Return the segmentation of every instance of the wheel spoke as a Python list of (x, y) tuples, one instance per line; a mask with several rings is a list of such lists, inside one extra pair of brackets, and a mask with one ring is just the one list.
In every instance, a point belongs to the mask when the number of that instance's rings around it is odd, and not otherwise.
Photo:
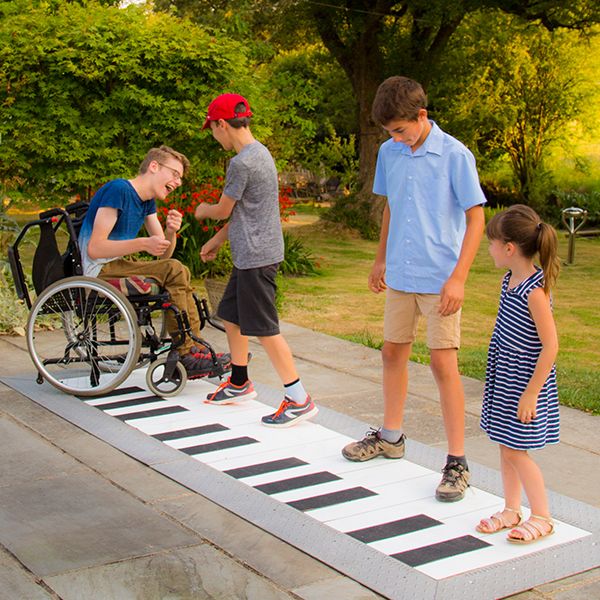
[[(58, 388), (68, 392), (83, 395), (99, 395), (117, 387), (129, 374), (137, 362), (140, 344), (140, 336), (137, 326), (137, 319), (131, 306), (121, 294), (103, 282), (88, 278), (74, 277), (54, 284), (42, 293), (32, 308), (28, 325), (28, 343), (31, 356), (43, 377)], [(44, 329), (43, 322), (49, 318), (58, 318), (62, 328), (49, 331)]]

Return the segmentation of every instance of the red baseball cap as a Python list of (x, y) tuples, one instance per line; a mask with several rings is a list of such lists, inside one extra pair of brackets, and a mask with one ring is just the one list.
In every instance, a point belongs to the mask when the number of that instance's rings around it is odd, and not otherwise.
[[(219, 96), (212, 101), (209, 106), (207, 116), (202, 128), (205, 129), (209, 127), (211, 121), (216, 121), (220, 119), (228, 120), (229, 119), (245, 117), (251, 117), (252, 115), (248, 102), (244, 97), (238, 94), (227, 93)], [(244, 104), (246, 110), (239, 112), (235, 111), (236, 106), (240, 104)]]

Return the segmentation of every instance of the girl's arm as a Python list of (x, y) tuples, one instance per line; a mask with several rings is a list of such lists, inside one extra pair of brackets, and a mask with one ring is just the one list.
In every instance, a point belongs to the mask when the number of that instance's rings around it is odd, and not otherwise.
[(536, 415), (537, 398), (554, 364), (558, 351), (558, 338), (549, 298), (544, 292), (543, 288), (538, 288), (529, 293), (528, 305), (530, 313), (535, 323), (539, 338), (543, 345), (532, 376), (519, 402), (517, 417), (523, 422), (527, 423), (534, 419)]

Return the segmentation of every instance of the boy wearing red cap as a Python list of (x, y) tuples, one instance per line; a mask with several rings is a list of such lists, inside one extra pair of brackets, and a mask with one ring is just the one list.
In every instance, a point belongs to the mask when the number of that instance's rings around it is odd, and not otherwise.
[(313, 417), (318, 411), (299, 379), (290, 349), (280, 332), (278, 316), (275, 305), (276, 277), (278, 266), (285, 256), (278, 201), (278, 176), (274, 162), (267, 148), (254, 138), (249, 128), (252, 113), (246, 99), (238, 94), (223, 94), (210, 103), (203, 129), (210, 128), (213, 136), (226, 151), (234, 150), (237, 154), (231, 160), (227, 170), (225, 185), (219, 203), (214, 205), (203, 203), (197, 206), (195, 219), (229, 219), (228, 223), (201, 248), (201, 258), (205, 261), (214, 259), (225, 240), (229, 239), (234, 267), (216, 314), (224, 321), (231, 355), (232, 369), (230, 378), (219, 386), (216, 391), (208, 396), (206, 402), (214, 404), (227, 404), (248, 400), (258, 395), (248, 377), (248, 336), (257, 336), (284, 385), (284, 398), (277, 412), (261, 418), (265, 426), (283, 428)]

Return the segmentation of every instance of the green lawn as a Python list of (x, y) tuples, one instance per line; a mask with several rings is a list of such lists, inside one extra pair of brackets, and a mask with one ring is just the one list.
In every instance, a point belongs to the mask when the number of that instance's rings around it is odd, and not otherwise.
[[(321, 265), (321, 276), (284, 279), (282, 319), (329, 334), (377, 347), (382, 344), (383, 295), (375, 295), (368, 290), (366, 283), (377, 243), (363, 240), (357, 236), (331, 224), (311, 223), (303, 213), (296, 223), (294, 218), (288, 226), (294, 234), (303, 239)], [(560, 349), (557, 362), (561, 403), (600, 415), (600, 309), (600, 238), (580, 238), (576, 240), (575, 264), (563, 267), (554, 295), (555, 316), (559, 333)], [(461, 373), (480, 379), (484, 378), (487, 347), (496, 315), (500, 281), (504, 273), (494, 268), (484, 240), (472, 269), (467, 286), (462, 322), (462, 347), (459, 355)], [(427, 348), (423, 342), (414, 344), (413, 360), (428, 362)], [(567, 257), (567, 244), (565, 236), (560, 233), (560, 257)], [(424, 329), (422, 325), (420, 340)]]
[[(384, 295), (375, 295), (368, 290), (366, 283), (377, 245), (335, 225), (315, 222), (321, 209), (304, 208), (285, 227), (302, 239), (320, 264), (321, 274), (317, 276), (282, 279), (283, 300), (281, 317), (289, 322), (374, 347), (381, 347)], [(564, 404), (600, 415), (600, 309), (600, 238), (580, 238), (576, 240), (575, 264), (563, 267), (554, 296), (555, 313), (561, 346), (558, 359), (560, 401)], [(484, 377), (487, 346), (494, 322), (502, 272), (494, 268), (484, 242), (473, 266), (467, 287), (462, 323), (462, 347), (460, 353), (460, 367), (463, 374), (480, 379)], [(429, 362), (426, 346), (420, 341), (415, 343), (412, 359), (424, 363)], [(560, 256), (567, 257), (567, 242), (565, 236), (560, 234)], [(20, 224), (35, 217), (31, 215), (18, 215)], [(32, 254), (33, 246), (23, 247), (24, 256)], [(202, 282), (194, 282), (198, 289), (202, 289)]]

